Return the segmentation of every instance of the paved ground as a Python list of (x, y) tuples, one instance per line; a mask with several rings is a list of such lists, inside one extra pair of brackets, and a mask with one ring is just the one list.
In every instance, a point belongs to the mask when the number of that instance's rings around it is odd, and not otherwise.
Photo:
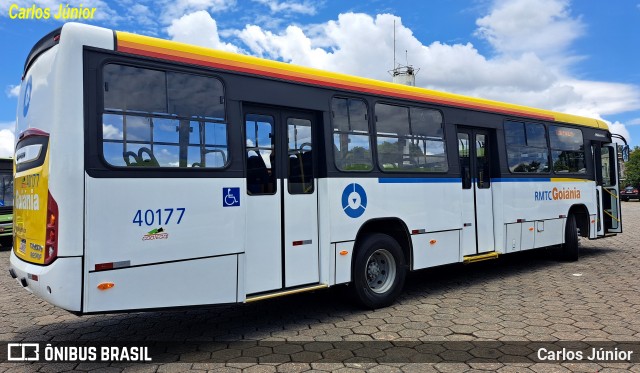
[(640, 364), (575, 362), (559, 364), (533, 363), (522, 354), (536, 349), (535, 341), (569, 341), (575, 348), (577, 341), (616, 341), (611, 346), (621, 347), (621, 341), (634, 343), (636, 354), (640, 355), (640, 214), (640, 202), (624, 202), (623, 207), (625, 234), (597, 241), (582, 240), (582, 258), (576, 263), (559, 263), (546, 251), (527, 253), (469, 266), (459, 265), (419, 272), (410, 276), (404, 294), (394, 306), (374, 311), (363, 311), (344, 302), (338, 291), (330, 290), (244, 305), (202, 308), (191, 310), (77, 317), (47, 304), (24, 291), (7, 273), (9, 252), (0, 252), (0, 341), (95, 341), (100, 342), (145, 341), (158, 348), (166, 348), (166, 352), (155, 356), (151, 364), (96, 363), (30, 364), (0, 362), (0, 372), (91, 370), (102, 372), (136, 371), (155, 372), (199, 371), (294, 372), (310, 371), (433, 372), (492, 371), (509, 372), (609, 372), (640, 371)]

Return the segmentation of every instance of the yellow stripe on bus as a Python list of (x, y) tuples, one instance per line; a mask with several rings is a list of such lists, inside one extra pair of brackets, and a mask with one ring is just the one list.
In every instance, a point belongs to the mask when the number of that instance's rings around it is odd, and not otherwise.
[(594, 180), (585, 179), (573, 178), (550, 178), (550, 181), (553, 182), (589, 182)]
[(142, 54), (161, 54), (158, 58), (173, 59), (188, 59), (197, 64), (217, 64), (224, 65), (231, 69), (238, 68), (269, 76), (277, 75), (281, 78), (288, 78), (302, 80), (311, 84), (325, 84), (330, 86), (375, 94), (422, 101), (451, 106), (457, 106), (474, 110), (494, 111), (509, 115), (529, 117), (536, 119), (562, 122), (606, 130), (608, 130), (607, 124), (600, 120), (512, 104), (442, 92), (426, 89), (337, 73), (275, 61), (171, 41), (123, 32), (117, 32), (118, 48), (127, 52)]

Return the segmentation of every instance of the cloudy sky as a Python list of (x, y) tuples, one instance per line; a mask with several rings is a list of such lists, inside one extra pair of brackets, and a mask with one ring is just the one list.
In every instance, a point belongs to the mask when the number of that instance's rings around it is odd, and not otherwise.
[[(610, 2), (595, 0), (480, 0), (458, 1), (434, 0), (422, 2), (381, 0), (356, 1), (260, 0), (74, 0), (63, 3), (97, 8), (95, 20), (85, 21), (91, 24), (329, 70), (390, 81), (389, 71), (393, 66), (393, 33), (395, 20), (397, 61), (418, 67), (417, 86), (516, 103), (603, 119), (611, 123), (612, 131), (624, 135), (632, 145), (640, 145), (640, 31), (640, 0), (622, 0)], [(0, 2), (0, 45), (5, 46), (0, 73), (0, 86), (5, 88), (0, 100), (0, 156), (10, 156), (20, 78), (24, 61), (31, 47), (45, 34), (61, 24), (53, 20), (18, 20), (9, 18), (9, 5), (49, 7), (54, 11), (61, 3), (53, 0), (18, 0)]]

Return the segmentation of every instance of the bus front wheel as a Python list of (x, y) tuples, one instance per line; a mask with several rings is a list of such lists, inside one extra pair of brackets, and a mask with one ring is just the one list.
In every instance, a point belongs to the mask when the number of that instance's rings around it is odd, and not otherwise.
[(565, 241), (562, 247), (561, 258), (565, 261), (577, 261), (579, 256), (579, 241), (576, 222), (575, 215), (569, 215), (566, 220), (565, 233)]
[(387, 306), (395, 300), (402, 290), (406, 275), (406, 267), (404, 255), (398, 242), (390, 236), (383, 234), (374, 234), (364, 238), (358, 247), (355, 257), (353, 272), (353, 282), (352, 291), (356, 301), (364, 307), (373, 309)]

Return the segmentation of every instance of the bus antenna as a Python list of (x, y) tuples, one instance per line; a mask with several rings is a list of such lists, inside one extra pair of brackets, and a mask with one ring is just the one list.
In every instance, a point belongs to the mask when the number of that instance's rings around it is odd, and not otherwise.
[(415, 78), (420, 69), (421, 68), (415, 68), (408, 63), (408, 50), (405, 50), (405, 54), (406, 64), (404, 65), (397, 64), (396, 59), (396, 23), (394, 19), (393, 34), (393, 69), (388, 71), (391, 75), (394, 83), (402, 84), (406, 85), (415, 86)]

